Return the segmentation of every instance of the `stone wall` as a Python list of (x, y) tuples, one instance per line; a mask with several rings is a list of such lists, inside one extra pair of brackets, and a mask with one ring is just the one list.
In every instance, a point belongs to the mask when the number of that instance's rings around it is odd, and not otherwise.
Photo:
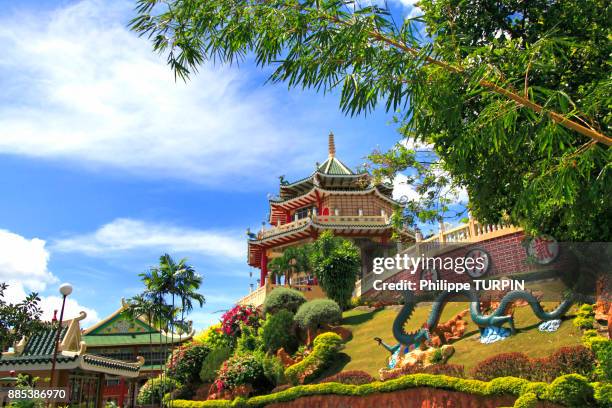
[[(513, 405), (517, 397), (511, 396), (504, 396), (486, 397), (453, 391), (424, 388), (415, 388), (395, 392), (374, 394), (360, 397), (332, 395), (303, 397), (290, 402), (272, 404), (266, 407), (271, 408), (362, 408), (456, 408), (493, 408)], [(541, 408), (555, 408), (560, 406), (549, 403), (541, 402), (536, 407)]]

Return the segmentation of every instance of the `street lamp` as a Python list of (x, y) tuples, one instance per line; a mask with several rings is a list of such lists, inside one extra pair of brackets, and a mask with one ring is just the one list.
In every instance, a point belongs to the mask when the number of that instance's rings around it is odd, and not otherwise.
[(63, 298), (58, 327), (55, 341), (50, 378), (50, 386), (53, 387), (54, 385), (54, 378), (56, 362), (59, 344), (60, 334), (62, 330), (62, 323), (65, 305), (66, 299), (72, 292), (73, 289), (71, 284), (65, 283), (59, 287), (59, 291)]

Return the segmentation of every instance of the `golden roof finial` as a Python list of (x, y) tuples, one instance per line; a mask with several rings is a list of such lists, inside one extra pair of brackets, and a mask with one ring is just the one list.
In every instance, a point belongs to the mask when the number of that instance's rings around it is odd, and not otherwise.
[(333, 132), (330, 131), (328, 143), (329, 157), (334, 157), (335, 155), (335, 147), (334, 136)]

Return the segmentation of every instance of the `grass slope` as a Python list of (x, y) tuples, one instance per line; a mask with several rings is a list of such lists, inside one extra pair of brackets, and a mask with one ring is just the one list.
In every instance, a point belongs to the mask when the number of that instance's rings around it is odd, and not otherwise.
[[(515, 312), (515, 323), (518, 330), (517, 334), (503, 341), (487, 345), (480, 343), (477, 338), (478, 329), (467, 314), (466, 318), (469, 323), (464, 337), (453, 344), (455, 352), (448, 363), (464, 365), (468, 376), (471, 368), (484, 359), (497, 354), (507, 352), (522, 352), (531, 357), (541, 357), (549, 355), (560, 347), (580, 344), (581, 331), (573, 326), (571, 318), (575, 309), (572, 309), (558, 331), (554, 333), (542, 333), (536, 328), (540, 322), (529, 307), (518, 307)], [(378, 370), (386, 365), (389, 354), (384, 348), (377, 345), (373, 338), (379, 337), (389, 344), (397, 344), (391, 332), (392, 324), (399, 310), (384, 309), (370, 312), (352, 310), (344, 313), (343, 325), (352, 331), (353, 337), (345, 346), (344, 353), (334, 366), (324, 374), (329, 375), (335, 372), (350, 370), (363, 370), (378, 378)], [(407, 325), (406, 330), (415, 330), (423, 325), (431, 309), (431, 304), (419, 304)], [(459, 312), (468, 308), (468, 302), (451, 302), (446, 305), (440, 321), (444, 322)], [(555, 307), (559, 302), (543, 302), (543, 306), (549, 310)]]

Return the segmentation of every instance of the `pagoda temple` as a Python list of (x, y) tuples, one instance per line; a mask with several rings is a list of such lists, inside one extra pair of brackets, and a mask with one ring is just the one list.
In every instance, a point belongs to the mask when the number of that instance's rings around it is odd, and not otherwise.
[[(316, 239), (319, 233), (325, 230), (331, 230), (334, 234), (351, 240), (360, 248), (362, 261), (362, 277), (371, 273), (372, 258), (378, 256), (389, 256), (397, 251), (397, 244), (391, 241), (393, 230), (391, 219), (394, 209), (400, 204), (392, 198), (393, 187), (385, 183), (377, 183), (368, 172), (355, 172), (336, 157), (334, 135), (330, 132), (328, 144), (328, 158), (321, 164), (317, 163), (315, 170), (309, 176), (294, 182), (288, 182), (281, 176), (278, 196), (269, 199), (269, 218), (258, 233), (248, 232), (248, 264), (260, 270), (259, 287), (274, 283), (268, 281), (268, 261), (281, 255), (287, 247), (303, 245)], [(295, 279), (284, 284), (295, 287), (303, 285), (316, 286), (316, 280), (305, 272), (297, 275)], [(256, 303), (251, 296), (238, 303)], [(406, 231), (406, 241), (413, 241), (414, 237)]]
[(191, 340), (194, 334), (193, 329), (188, 333), (169, 333), (159, 329), (147, 321), (145, 317), (132, 318), (127, 312), (128, 305), (122, 300), (121, 307), (109, 316), (84, 331), (82, 337), (89, 353), (101, 357), (128, 362), (144, 360), (137, 377), (127, 383), (124, 378), (116, 376), (107, 376), (101, 394), (104, 401), (113, 401), (120, 407), (134, 406), (136, 396), (140, 387), (150, 378), (160, 374), (173, 347)]

